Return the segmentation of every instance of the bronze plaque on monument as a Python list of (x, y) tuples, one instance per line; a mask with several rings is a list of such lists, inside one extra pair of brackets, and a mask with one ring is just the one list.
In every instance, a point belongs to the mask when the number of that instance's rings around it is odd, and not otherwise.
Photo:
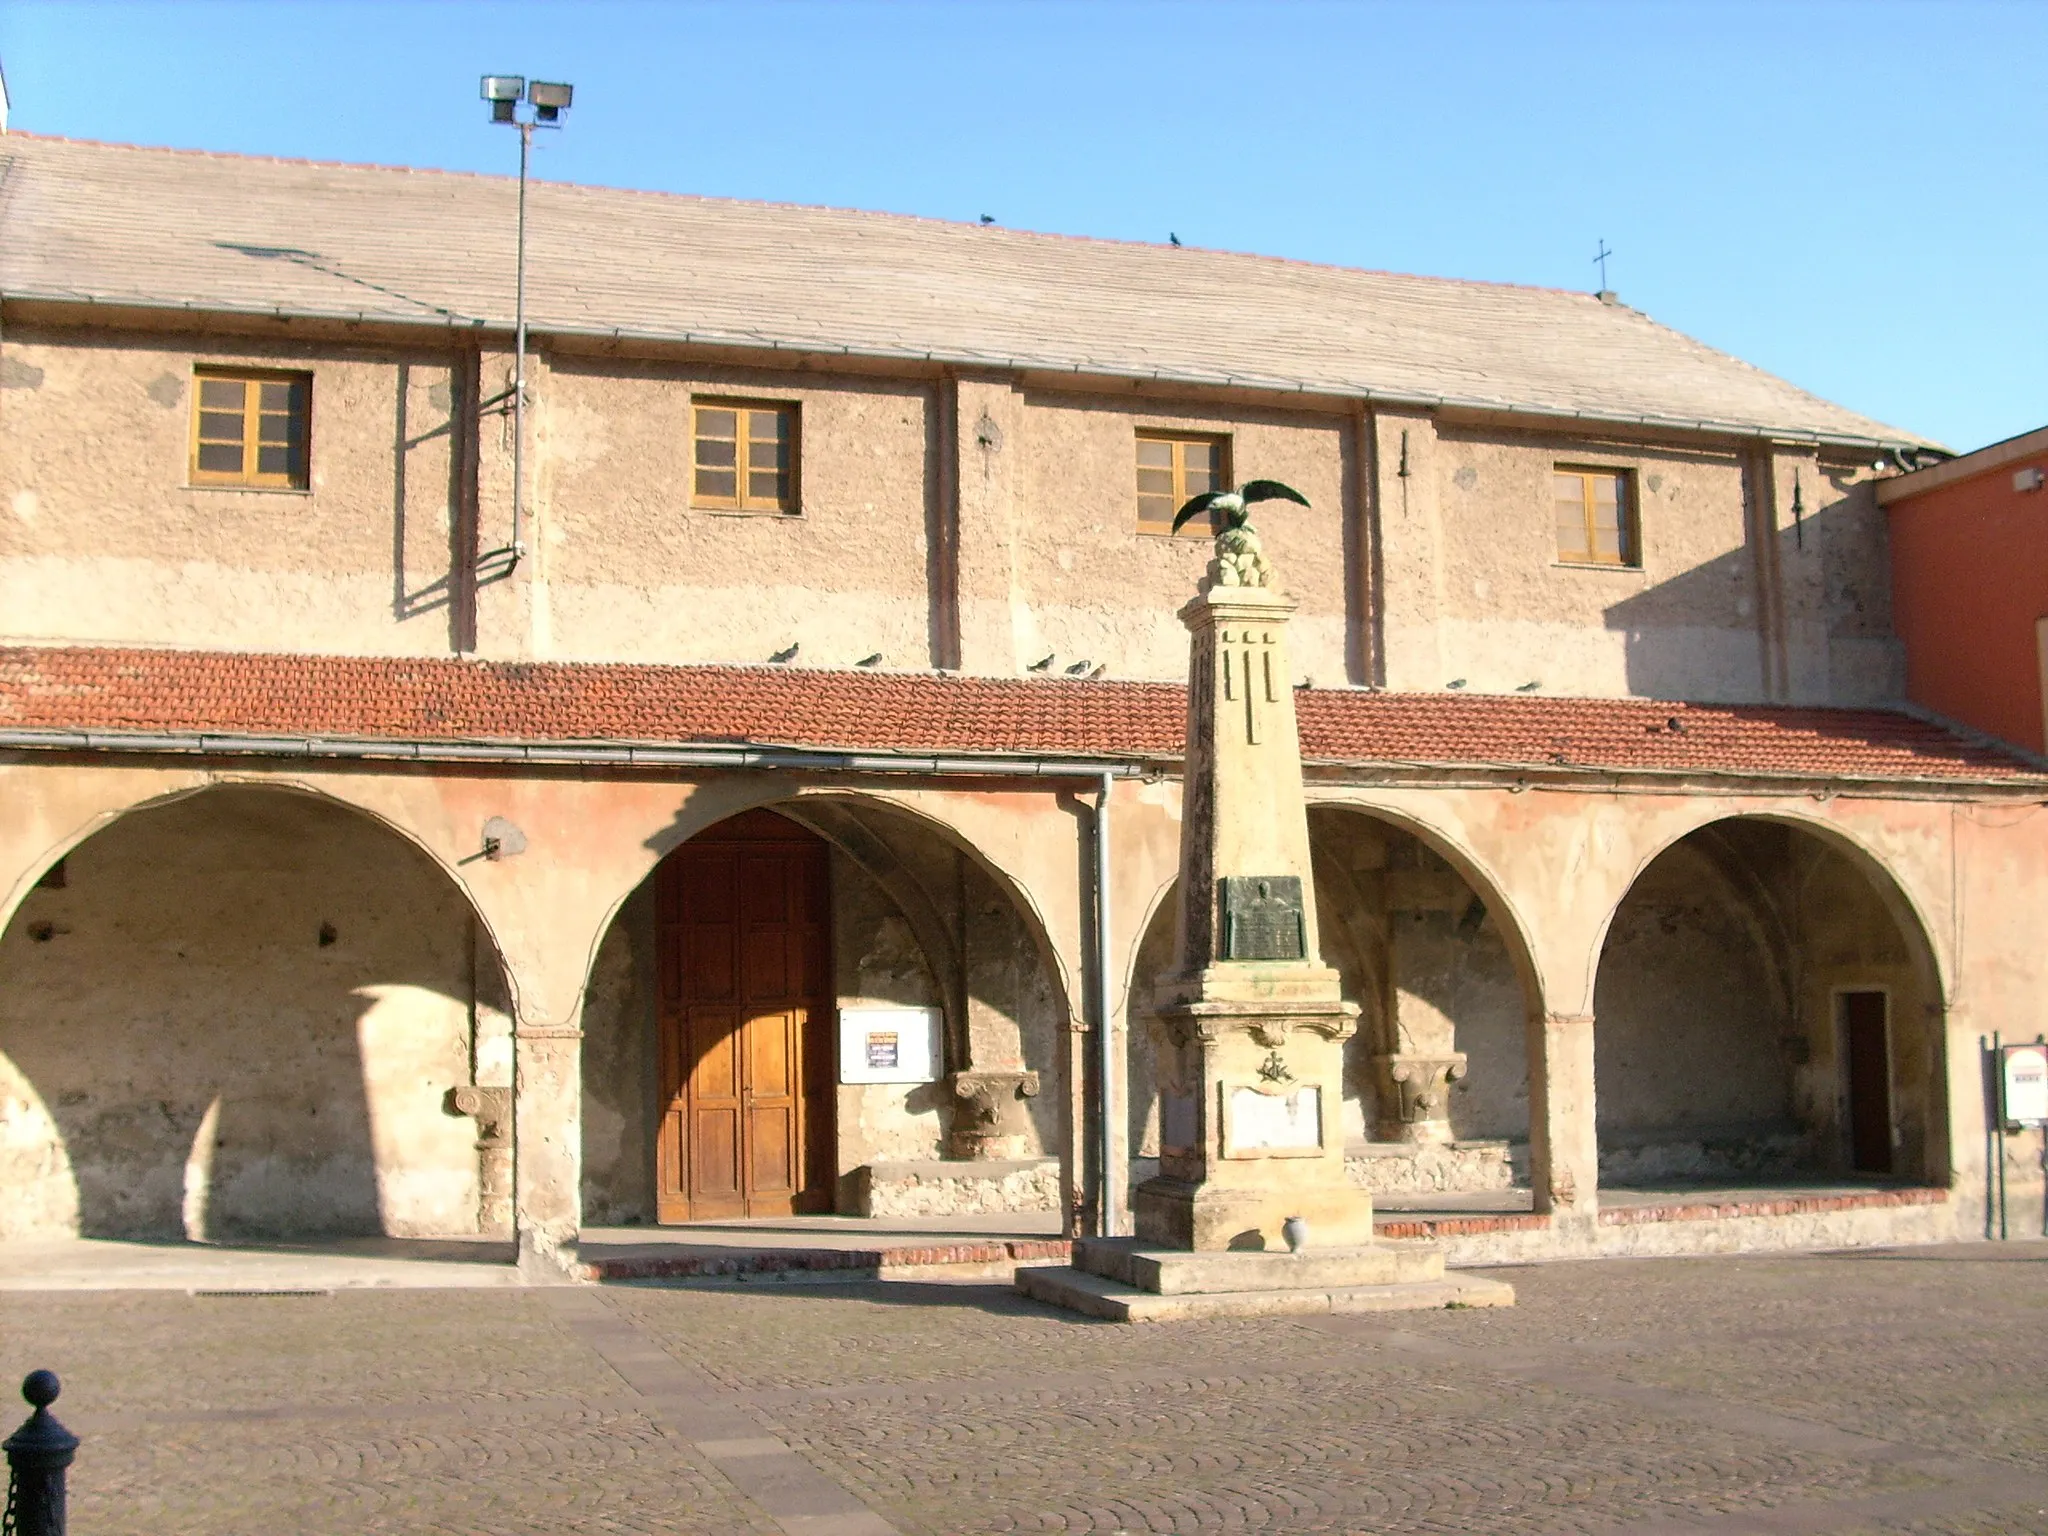
[(1221, 878), (1225, 960), (1297, 960), (1306, 958), (1302, 886), (1299, 876), (1226, 876)]

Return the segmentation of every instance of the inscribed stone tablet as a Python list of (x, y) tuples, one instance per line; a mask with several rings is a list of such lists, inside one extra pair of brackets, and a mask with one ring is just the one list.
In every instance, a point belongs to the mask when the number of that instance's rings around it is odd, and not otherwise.
[(1251, 1087), (1235, 1087), (1224, 1090), (1225, 1119), (1222, 1155), (1229, 1158), (1314, 1155), (1322, 1148), (1321, 1090), (1315, 1085), (1301, 1085), (1289, 1094), (1270, 1093)]
[(1302, 883), (1298, 876), (1226, 876), (1221, 879), (1225, 960), (1299, 960), (1306, 955)]

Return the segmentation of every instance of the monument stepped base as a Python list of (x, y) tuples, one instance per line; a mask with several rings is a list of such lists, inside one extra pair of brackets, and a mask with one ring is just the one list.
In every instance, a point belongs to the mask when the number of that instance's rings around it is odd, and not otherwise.
[(1292, 1254), (1254, 1251), (1196, 1252), (1151, 1246), (1129, 1239), (1084, 1239), (1074, 1243), (1072, 1267), (1020, 1269), (1015, 1286), (1024, 1295), (1094, 1317), (1127, 1322), (1513, 1305), (1513, 1287), (1495, 1280), (1445, 1274), (1441, 1251), (1428, 1244), (1389, 1242)]

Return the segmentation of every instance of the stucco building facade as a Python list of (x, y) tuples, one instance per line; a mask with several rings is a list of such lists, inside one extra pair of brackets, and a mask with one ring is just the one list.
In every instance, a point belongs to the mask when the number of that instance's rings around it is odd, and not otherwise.
[(1891, 1236), (1980, 1230), (1986, 1142), (1977, 1037), (2038, 1031), (2048, 775), (2040, 762), (1909, 710), (1879, 490), (1929, 445), (1800, 392), (1604, 299), (835, 212), (548, 186), (535, 189), (527, 441), (510, 430), (511, 186), (489, 179), (5, 137), (0, 164), (0, 1236), (515, 1233), (538, 1269), (566, 1260), (583, 1228), (795, 1211), (1055, 1210), (1077, 1231), (1158, 1152), (1149, 993), (1172, 925), (1187, 638), (1174, 613), (1203, 577), (1207, 541), (1156, 531), (1147, 508), (1210, 482), (1271, 476), (1307, 495), (1260, 522), (1289, 597), (1324, 956), (1361, 1010), (1345, 1103), (1353, 1176), (1383, 1191), (1529, 1189), (1524, 1249), (1561, 1254), (1652, 1243), (1602, 1189), (1830, 1180), (1870, 1191), (1837, 1203), (1841, 1230), (1883, 1209)]

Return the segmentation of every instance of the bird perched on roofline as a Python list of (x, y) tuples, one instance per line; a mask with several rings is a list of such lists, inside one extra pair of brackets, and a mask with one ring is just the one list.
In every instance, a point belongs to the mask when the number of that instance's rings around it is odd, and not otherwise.
[(1171, 528), (1175, 532), (1196, 516), (1213, 511), (1221, 521), (1216, 536), (1216, 558), (1212, 569), (1216, 584), (1223, 586), (1265, 587), (1270, 584), (1271, 568), (1264, 556), (1259, 536), (1249, 520), (1249, 506), (1261, 502), (1285, 499), (1308, 508), (1308, 499), (1295, 489), (1275, 480), (1251, 480), (1235, 491), (1209, 491), (1190, 498), (1178, 511)]

